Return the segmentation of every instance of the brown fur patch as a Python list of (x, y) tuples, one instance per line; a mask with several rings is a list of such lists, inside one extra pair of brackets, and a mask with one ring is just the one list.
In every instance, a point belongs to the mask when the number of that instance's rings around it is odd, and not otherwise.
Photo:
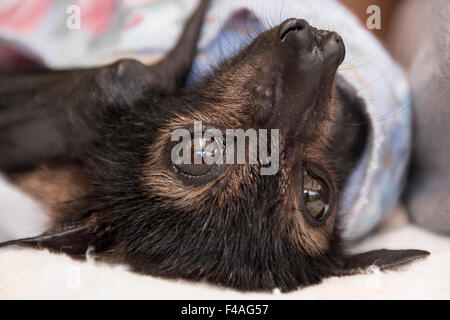
[[(229, 103), (197, 108), (195, 112), (177, 115), (161, 129), (158, 137), (148, 149), (149, 159), (143, 170), (142, 181), (147, 188), (150, 196), (156, 197), (163, 208), (184, 212), (186, 208), (199, 214), (209, 215), (226, 210), (239, 210), (238, 206), (256, 184), (259, 174), (260, 165), (227, 165), (224, 171), (213, 180), (207, 183), (198, 185), (186, 185), (178, 176), (171, 166), (169, 143), (172, 132), (177, 129), (191, 129), (195, 121), (202, 121), (203, 126), (212, 123), (216, 129), (231, 128), (245, 128), (251, 123), (249, 110), (259, 107), (254, 105), (245, 93), (235, 92), (229, 92), (221, 98), (227, 98)], [(301, 187), (300, 181), (294, 180), (292, 170), (298, 157), (319, 164), (329, 171), (331, 167), (328, 162), (326, 152), (331, 136), (331, 130), (336, 112), (336, 102), (332, 93), (327, 102), (328, 110), (323, 110), (328, 116), (317, 125), (318, 130), (315, 141), (301, 143), (296, 152), (290, 153), (290, 160), (281, 162), (283, 155), (283, 137), (281, 137), (280, 155), (279, 192), (273, 196), (279, 198), (280, 205), (277, 209), (285, 235), (295, 246), (313, 256), (324, 254), (329, 247), (329, 242), (333, 232), (337, 207), (336, 203), (330, 216), (322, 226), (318, 227), (311, 226), (301, 213), (296, 194)], [(338, 193), (337, 189), (333, 183), (333, 193)], [(248, 80), (245, 76), (241, 76), (240, 81)], [(237, 89), (242, 86), (230, 86)], [(237, 97), (236, 101), (229, 97)]]
[(58, 208), (63, 203), (86, 195), (88, 191), (87, 184), (87, 180), (82, 170), (74, 166), (57, 166), (53, 167), (45, 167), (37, 169), (24, 173), (18, 174), (13, 177), (13, 181), (15, 185), (28, 194), (44, 206), (48, 215), (54, 219), (59, 219), (61, 214)]

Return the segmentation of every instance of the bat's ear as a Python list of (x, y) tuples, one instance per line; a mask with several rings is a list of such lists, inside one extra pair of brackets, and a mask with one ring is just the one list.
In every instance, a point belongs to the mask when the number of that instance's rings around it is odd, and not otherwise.
[(364, 272), (368, 267), (373, 265), (378, 267), (382, 270), (395, 268), (421, 258), (427, 257), (430, 253), (426, 251), (418, 250), (390, 250), (382, 249), (364, 253), (346, 256), (343, 269), (338, 272), (338, 275), (350, 275)]
[(86, 225), (78, 225), (73, 225), (54, 228), (39, 236), (8, 241), (6, 242), (0, 243), (0, 247), (4, 247), (13, 245), (17, 245), (26, 247), (48, 249), (55, 252), (61, 252), (76, 256), (79, 255), (81, 256), (85, 254), (91, 243), (92, 245), (93, 235)]

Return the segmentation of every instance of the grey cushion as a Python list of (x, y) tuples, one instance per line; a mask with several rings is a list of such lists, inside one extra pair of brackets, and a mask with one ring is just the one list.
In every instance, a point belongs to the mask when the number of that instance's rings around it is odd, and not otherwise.
[[(427, 228), (441, 233), (450, 234), (450, 82), (450, 0), (421, 1), (406, 1), (404, 11), (406, 16), (401, 17), (399, 29), (408, 31), (401, 36), (398, 32), (393, 44), (397, 49), (396, 53), (403, 59), (404, 64), (410, 64), (408, 70), (412, 89), (414, 114), (412, 162), (410, 179), (407, 185), (405, 200), (411, 217), (413, 221)], [(415, 50), (408, 52), (400, 47), (404, 43), (415, 46)]]

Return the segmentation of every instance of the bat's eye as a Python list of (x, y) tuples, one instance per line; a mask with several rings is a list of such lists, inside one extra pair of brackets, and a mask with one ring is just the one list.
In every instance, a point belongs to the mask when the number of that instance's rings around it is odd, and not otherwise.
[[(223, 158), (224, 150), (223, 143), (220, 139), (216, 138), (207, 139), (203, 138), (195, 138), (186, 144), (181, 152), (184, 159), (181, 164), (174, 164), (177, 171), (186, 177), (196, 179), (201, 179), (213, 175), (218, 172), (218, 166), (223, 163)], [(183, 152), (185, 152), (190, 156), (184, 157)]]
[(304, 170), (303, 175), (303, 203), (305, 208), (307, 212), (312, 218), (318, 222), (324, 221), (327, 217), (330, 210), (330, 206), (331, 198), (330, 189), (324, 179), (308, 171)]

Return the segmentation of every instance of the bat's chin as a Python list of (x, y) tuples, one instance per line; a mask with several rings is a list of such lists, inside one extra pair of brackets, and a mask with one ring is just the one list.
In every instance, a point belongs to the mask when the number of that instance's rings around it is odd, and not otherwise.
[(344, 60), (346, 51), (344, 43), (341, 37), (337, 33), (333, 32), (325, 31), (321, 30), (320, 33), (324, 34), (321, 40), (320, 45), (321, 50), (323, 56), (325, 60), (331, 60), (335, 62), (339, 66)]

